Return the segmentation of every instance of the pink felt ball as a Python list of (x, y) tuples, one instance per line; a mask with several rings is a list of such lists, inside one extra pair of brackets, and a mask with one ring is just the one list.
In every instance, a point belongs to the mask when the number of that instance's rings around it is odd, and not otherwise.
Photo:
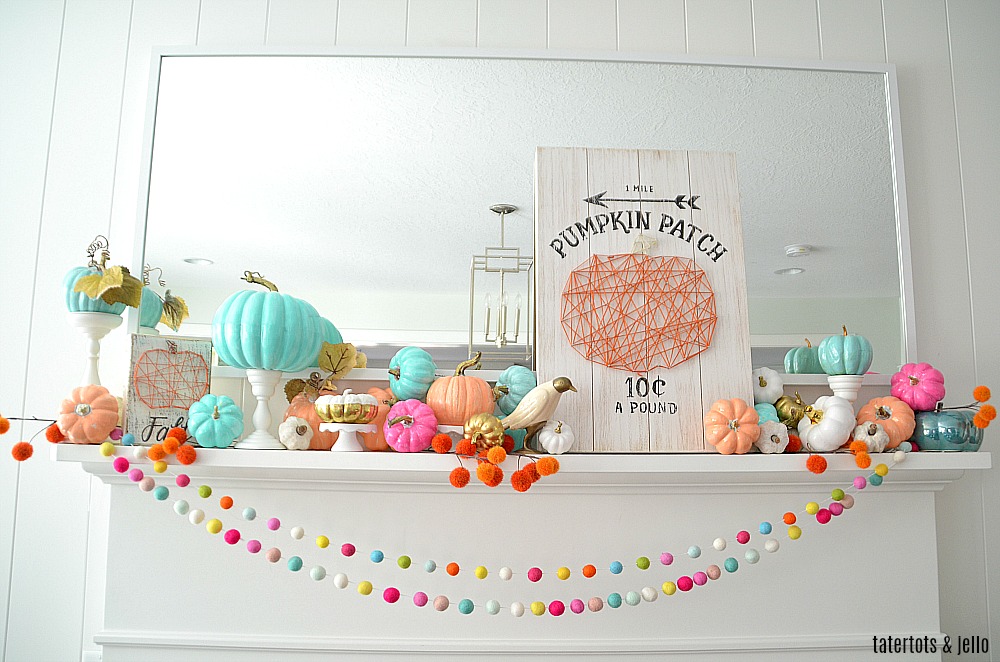
[(116, 472), (121, 473), (125, 473), (129, 468), (130, 464), (128, 459), (124, 457), (116, 457), (113, 462), (113, 467)]
[(182, 488), (188, 486), (190, 483), (190, 477), (185, 474), (179, 474), (176, 478), (175, 482), (177, 486)]
[(549, 605), (548, 609), (549, 613), (553, 616), (562, 616), (565, 612), (565, 606), (563, 602), (558, 600), (553, 600)]
[(600, 612), (603, 608), (603, 602), (601, 598), (597, 597), (594, 597), (589, 600), (588, 607), (591, 612)]
[(721, 570), (718, 565), (713, 564), (706, 569), (706, 573), (709, 579), (713, 580), (717, 580), (721, 575)]
[(277, 548), (269, 548), (265, 554), (265, 558), (266, 558), (268, 562), (275, 563), (279, 561), (281, 557), (281, 551)]
[(144, 492), (148, 492), (152, 491), (155, 487), (155, 480), (151, 477), (148, 476), (141, 479), (138, 484), (139, 488)]
[(384, 601), (391, 604), (396, 602), (400, 599), (400, 594), (399, 590), (393, 587), (389, 587), (384, 590), (383, 595)]
[(695, 585), (701, 586), (706, 584), (708, 580), (708, 576), (703, 572), (700, 571), (693, 574), (693, 581)]
[(138, 482), (142, 480), (144, 476), (142, 469), (134, 468), (128, 471), (128, 478), (133, 482)]
[(449, 604), (449, 600), (446, 596), (440, 595), (435, 598), (433, 604), (434, 609), (438, 611), (444, 611), (448, 608)]
[(414, 606), (421, 607), (425, 606), (428, 602), (428, 597), (426, 593), (422, 592), (417, 592), (413, 597)]
[(660, 556), (660, 560), (661, 564), (665, 565), (669, 565), (673, 562), (674, 558), (672, 554), (668, 552), (663, 552)]
[(856, 489), (861, 490), (865, 488), (867, 484), (867, 482), (864, 476), (858, 476), (854, 478), (853, 484)]
[(225, 542), (231, 545), (234, 545), (240, 541), (241, 535), (239, 531), (235, 529), (230, 529), (225, 532), (224, 537)]
[(819, 510), (816, 514), (817, 521), (821, 524), (825, 524), (829, 523), (832, 517), (830, 510), (824, 508)]
[(841, 503), (837, 502), (832, 502), (828, 508), (832, 516), (839, 516), (844, 512), (844, 507)]
[(570, 604), (570, 609), (573, 613), (578, 614), (582, 613), (586, 609), (585, 605), (582, 600), (578, 599), (573, 599)]
[(684, 592), (692, 590), (694, 584), (692, 578), (688, 576), (681, 576), (676, 583), (677, 588)]
[(111, 432), (109, 436), (112, 440), (117, 441), (122, 439), (123, 433), (122, 429), (119, 427), (115, 427)]
[(749, 532), (745, 530), (737, 532), (736, 539), (739, 544), (745, 544), (749, 542), (751, 536)]
[(262, 546), (260, 541), (252, 539), (247, 542), (247, 551), (252, 554), (255, 554), (261, 551)]
[(350, 557), (354, 555), (356, 551), (355, 545), (348, 543), (344, 543), (341, 548), (341, 553), (346, 557)]
[(542, 577), (542, 570), (536, 567), (532, 567), (528, 572), (527, 576), (530, 581), (534, 582), (538, 582)]
[(855, 501), (852, 495), (845, 495), (843, 499), (839, 502), (843, 507), (845, 509), (849, 509), (853, 507), (855, 503)]
[(280, 520), (275, 517), (271, 517), (267, 522), (267, 526), (269, 530), (274, 531), (278, 530), (280, 527)]

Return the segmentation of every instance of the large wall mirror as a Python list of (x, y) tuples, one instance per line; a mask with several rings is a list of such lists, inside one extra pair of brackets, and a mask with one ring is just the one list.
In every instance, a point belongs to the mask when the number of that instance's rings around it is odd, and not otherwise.
[[(234, 55), (200, 52), (158, 53), (154, 64), (144, 262), (162, 269), (168, 287), (188, 300), (192, 318), (180, 329), (186, 335), (206, 335), (214, 311), (226, 296), (247, 285), (238, 279), (247, 270), (258, 271), (285, 292), (307, 299), (356, 345), (413, 345), (466, 348), (470, 328), (481, 329), (483, 302), (469, 298), (470, 257), (500, 243), (500, 222), (489, 207), (504, 202), (518, 209), (505, 217), (505, 243), (529, 255), (546, 247), (533, 245), (533, 155), (537, 145), (718, 150), (737, 153), (755, 364), (779, 365), (785, 346), (808, 336), (815, 341), (846, 326), (869, 337), (875, 347), (874, 371), (892, 372), (914, 346), (907, 235), (893, 73), (890, 67), (843, 67), (833, 70), (804, 66), (495, 56), (469, 52), (428, 55)], [(790, 257), (785, 247), (799, 244), (811, 247), (809, 255)]]

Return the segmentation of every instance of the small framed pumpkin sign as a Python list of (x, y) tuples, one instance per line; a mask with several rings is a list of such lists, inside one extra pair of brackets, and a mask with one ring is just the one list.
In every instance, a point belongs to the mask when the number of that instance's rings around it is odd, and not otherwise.
[(211, 377), (211, 358), (212, 344), (210, 339), (132, 334), (130, 371), (125, 409), (125, 432), (133, 434), (138, 444), (155, 444), (164, 440), (169, 429), (173, 427), (187, 427), (187, 411), (192, 404), (209, 392)]

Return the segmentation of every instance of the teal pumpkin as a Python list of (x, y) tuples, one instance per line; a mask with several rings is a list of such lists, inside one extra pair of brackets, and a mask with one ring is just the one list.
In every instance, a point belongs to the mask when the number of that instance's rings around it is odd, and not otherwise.
[(203, 447), (226, 448), (244, 432), (243, 412), (230, 397), (207, 394), (199, 400), (193, 403), (188, 411), (188, 421), (187, 432), (196, 439), (199, 445)]
[(414, 399), (423, 400), (435, 378), (435, 372), (437, 367), (429, 353), (419, 347), (410, 346), (400, 349), (389, 362), (389, 376), (390, 388), (394, 396), (400, 400)]
[(212, 322), (212, 340), (219, 357), (227, 364), (239, 368), (294, 372), (306, 369), (316, 361), (322, 342), (318, 315), (312, 306), (303, 300), (275, 291), (256, 291), (244, 290), (235, 293), (226, 299), (216, 312)]
[(525, 440), (527, 433), (527, 429), (519, 429), (515, 430), (506, 430), (504, 434), (511, 436), (514, 441), (514, 451), (518, 451), (523, 449), (525, 445)]
[[(317, 326), (320, 337), (320, 349), (323, 343), (338, 344), (343, 343), (343, 339), (342, 335), (332, 322), (322, 316), (317, 316)], [(318, 367), (320, 350), (318, 349), (311, 362), (311, 367)]]
[(784, 359), (784, 369), (786, 374), (822, 374), (824, 372), (819, 360), (818, 347), (814, 347), (808, 339), (805, 339), (806, 347), (794, 347), (787, 352)]
[(818, 350), (819, 360), (824, 372), (828, 375), (862, 375), (866, 373), (871, 365), (873, 355), (871, 343), (863, 336), (848, 333), (845, 326), (842, 334), (827, 337), (820, 344)]
[(915, 412), (915, 429), (910, 438), (921, 451), (926, 450), (976, 451), (980, 448), (983, 437), (983, 430), (975, 426), (973, 422), (975, 412), (969, 409)]
[(158, 325), (161, 319), (163, 310), (163, 302), (157, 294), (148, 287), (143, 287), (139, 311), (139, 324), (141, 327), (154, 328)]
[(537, 386), (537, 378), (534, 372), (525, 366), (513, 365), (504, 370), (497, 379), (494, 391), (497, 396), (497, 404), (504, 415), (510, 415), (526, 394)]
[(67, 307), (70, 312), (95, 312), (121, 315), (126, 307), (124, 303), (108, 304), (99, 298), (95, 299), (81, 292), (75, 292), (74, 288), (78, 280), (82, 277), (100, 273), (96, 267), (77, 267), (70, 270), (64, 278), (63, 283)]
[(759, 418), (759, 423), (770, 421), (777, 423), (780, 422), (779, 419), (776, 407), (774, 405), (766, 403), (762, 403), (754, 406)]

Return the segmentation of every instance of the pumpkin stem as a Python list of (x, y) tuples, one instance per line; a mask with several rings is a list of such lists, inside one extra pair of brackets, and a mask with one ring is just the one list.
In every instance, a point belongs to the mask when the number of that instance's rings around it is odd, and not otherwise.
[(818, 424), (822, 420), (823, 416), (823, 410), (814, 409), (811, 405), (806, 407), (805, 414), (810, 420), (812, 424)]
[(797, 404), (804, 404), (798, 392), (796, 391), (794, 392), (795, 398), (796, 405)]
[(843, 330), (843, 334), (845, 337), (849, 335), (848, 332), (846, 325), (841, 326)]
[(805, 338), (805, 340), (807, 348), (812, 348), (812, 345), (809, 339), (807, 338)]
[(214, 420), (218, 420), (220, 418), (220, 414), (219, 409), (217, 405), (215, 405), (213, 410), (212, 417)]
[(562, 429), (563, 421), (558, 421), (556, 426), (553, 432), (556, 434), (560, 434), (562, 433)]
[(891, 417), (891, 411), (884, 406), (879, 406), (876, 410), (876, 418), (884, 420)]
[(410, 427), (413, 423), (414, 420), (412, 416), (406, 415), (402, 415), (389, 420), (388, 424), (390, 427), (398, 423), (402, 422), (405, 427)]
[(774, 443), (778, 443), (780, 440), (778, 436), (779, 435), (773, 434), (771, 436), (771, 441)]
[(246, 270), (242, 279), (251, 284), (256, 284), (261, 285), (273, 292), (277, 292), (278, 290), (277, 286), (272, 282), (265, 279), (257, 272), (253, 272)]
[(475, 369), (482, 365), (480, 360), (483, 352), (479, 351), (473, 357), (466, 361), (459, 364), (455, 372), (455, 376), (463, 376), (466, 369)]
[(763, 375), (760, 375), (758, 378), (760, 387), (763, 388), (767, 387), (767, 382)]
[(306, 425), (298, 425), (295, 429), (295, 431), (298, 436), (302, 436), (305, 435), (310, 426)]
[(389, 374), (394, 377), (398, 380), (400, 377), (400, 370), (397, 366), (396, 368), (390, 368), (388, 371)]
[(919, 379), (913, 375), (909, 375), (908, 378), (911, 386), (915, 386), (919, 383)]
[(497, 401), (503, 397), (509, 394), (509, 386), (498, 384), (493, 387), (494, 400)]
[[(96, 267), (103, 274), (107, 262), (110, 257), (110, 253), (108, 249), (109, 244), (107, 238), (102, 235), (97, 235), (93, 241), (87, 248), (87, 254), (89, 259), (87, 267)], [(100, 249), (100, 258), (98, 262), (95, 258)]]
[(868, 428), (868, 434), (869, 436), (873, 436), (877, 433), (878, 429), (878, 427), (876, 423), (870, 423), (869, 427)]
[(733, 419), (729, 421), (728, 427), (734, 431), (739, 429), (740, 425), (739, 420), (737, 419)]
[(143, 285), (149, 286), (150, 282), (150, 274), (154, 271), (159, 273), (157, 280), (159, 286), (164, 287), (166, 284), (162, 277), (163, 273), (162, 268), (156, 267), (152, 267), (148, 264), (145, 264), (142, 271), (142, 279)]

